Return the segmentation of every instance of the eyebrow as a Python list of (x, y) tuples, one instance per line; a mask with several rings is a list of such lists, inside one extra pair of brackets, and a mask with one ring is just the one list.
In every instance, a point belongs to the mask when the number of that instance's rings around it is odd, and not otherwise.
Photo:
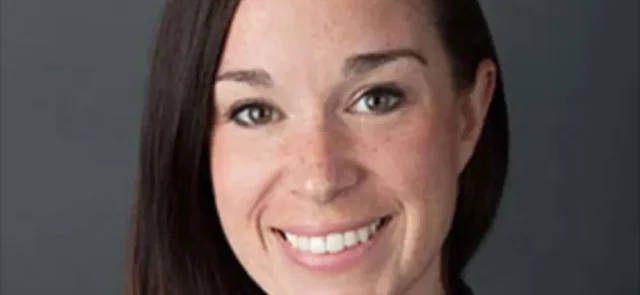
[[(343, 76), (350, 77), (364, 74), (384, 65), (402, 58), (407, 58), (412, 59), (426, 66), (428, 64), (427, 59), (415, 50), (406, 48), (360, 54), (358, 54), (350, 57), (346, 60), (342, 69)], [(264, 88), (270, 88), (274, 86), (273, 80), (268, 72), (264, 69), (256, 68), (257, 69), (236, 70), (228, 71), (221, 74), (216, 77), (215, 82), (230, 81), (249, 84), (251, 86), (256, 86)]]
[(356, 55), (349, 58), (346, 61), (342, 71), (343, 75), (347, 77), (361, 75), (367, 72), (369, 72), (390, 62), (403, 58), (413, 59), (426, 66), (428, 64), (427, 59), (415, 50), (407, 48), (401, 48), (403, 49), (398, 49), (386, 51), (361, 54)]
[(257, 86), (265, 88), (271, 88), (274, 84), (272, 79), (268, 72), (262, 69), (250, 69), (248, 70), (235, 70), (226, 72), (216, 77), (215, 82), (228, 81), (233, 81), (242, 83), (246, 83), (252, 86)]

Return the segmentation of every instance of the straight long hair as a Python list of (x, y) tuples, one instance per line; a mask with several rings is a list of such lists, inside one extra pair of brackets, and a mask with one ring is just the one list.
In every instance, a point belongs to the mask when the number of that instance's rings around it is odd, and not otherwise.
[[(209, 166), (209, 150), (213, 118), (212, 84), (238, 0), (166, 0), (151, 63), (142, 122), (138, 177), (132, 217), (126, 293), (130, 295), (251, 295), (264, 293), (249, 276), (235, 257), (225, 238), (215, 206)], [(501, 76), (498, 69), (496, 89), (475, 152), (459, 178), (459, 193), (452, 227), (444, 246), (443, 268), (446, 289), (461, 277), (465, 268), (490, 228), (500, 201), (507, 170), (508, 154), (508, 132), (507, 111)], [(426, 0), (448, 54), (456, 87), (462, 89), (469, 87), (475, 79), (475, 72), (481, 60), (490, 59), (499, 65), (492, 39), (484, 16), (476, 0)]]

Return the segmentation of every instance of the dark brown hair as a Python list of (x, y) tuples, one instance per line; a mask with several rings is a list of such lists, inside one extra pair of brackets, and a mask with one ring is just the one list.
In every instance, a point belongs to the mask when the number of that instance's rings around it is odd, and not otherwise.
[[(212, 116), (211, 86), (225, 42), (226, 37), (238, 0), (167, 0), (152, 59), (142, 124), (136, 199), (133, 212), (129, 260), (127, 274), (127, 293), (131, 295), (159, 295), (264, 294), (236, 259), (225, 238), (215, 207), (209, 167), (209, 150)], [(508, 154), (508, 132), (507, 113), (500, 72), (498, 71), (496, 88), (483, 130), (473, 156), (460, 177), (458, 202), (452, 228), (446, 240), (443, 264), (447, 286), (461, 277), (463, 271), (491, 226), (501, 197), (506, 174)], [(439, 33), (449, 55), (456, 87), (463, 89), (474, 83), (476, 70), (481, 60), (488, 59), (498, 62), (492, 39), (481, 9), (476, 0), (428, 0)]]

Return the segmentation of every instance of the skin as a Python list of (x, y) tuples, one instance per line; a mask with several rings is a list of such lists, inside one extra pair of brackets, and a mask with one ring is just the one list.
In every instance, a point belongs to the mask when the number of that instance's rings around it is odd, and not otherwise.
[[(472, 154), (494, 89), (496, 66), (489, 60), (480, 63), (475, 84), (468, 89), (455, 90), (448, 59), (426, 9), (419, 0), (325, 0), (321, 1), (271, 0), (267, 1), (241, 1), (232, 23), (218, 72), (220, 78), (231, 71), (261, 69), (269, 74), (272, 85), (264, 85), (244, 79), (221, 79), (214, 83), (215, 118), (210, 163), (215, 200), (225, 235), (240, 262), (256, 282), (270, 294), (444, 294), (440, 269), (441, 246), (450, 228), (456, 200), (457, 178)], [(293, 263), (284, 255), (272, 229), (290, 226), (314, 226), (386, 216), (393, 216), (383, 235), (361, 263), (345, 271), (328, 273), (309, 270)], [(426, 60), (426, 65), (413, 57), (400, 57), (363, 72), (344, 75), (345, 61), (355, 54), (395, 50), (401, 48), (413, 50)], [(386, 103), (400, 97), (393, 108), (367, 108), (367, 92), (373, 87), (391, 82), (403, 93), (398, 95), (387, 92), (377, 95)], [(257, 99), (263, 106), (249, 107), (233, 118), (233, 112), (246, 98)]]

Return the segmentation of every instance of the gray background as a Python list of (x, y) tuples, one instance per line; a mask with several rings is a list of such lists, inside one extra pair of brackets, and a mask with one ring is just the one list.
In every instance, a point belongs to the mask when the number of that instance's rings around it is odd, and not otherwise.
[[(513, 134), (513, 159), (505, 198), (496, 227), (469, 271), (469, 280), (478, 294), (638, 294), (638, 72), (639, 0), (485, 0), (483, 4), (496, 41), (505, 76)], [(131, 201), (140, 116), (148, 54), (163, 1), (121, 0), (3, 0), (1, 8), (1, 153), (1, 272), (2, 295), (59, 294), (120, 294), (129, 208)]]

